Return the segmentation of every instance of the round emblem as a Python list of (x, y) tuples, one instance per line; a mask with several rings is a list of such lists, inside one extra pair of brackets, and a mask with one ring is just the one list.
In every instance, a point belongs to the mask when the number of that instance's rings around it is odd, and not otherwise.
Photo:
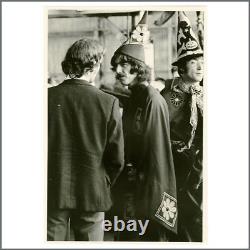
[(178, 107), (179, 106), (183, 103), (183, 99), (181, 95), (177, 94), (179, 93), (172, 92), (170, 99), (171, 103), (176, 106)]

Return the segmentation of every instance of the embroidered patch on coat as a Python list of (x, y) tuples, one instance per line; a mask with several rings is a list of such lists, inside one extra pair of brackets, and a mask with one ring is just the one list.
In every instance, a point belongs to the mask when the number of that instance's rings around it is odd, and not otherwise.
[(162, 201), (155, 215), (155, 216), (161, 220), (166, 224), (171, 227), (174, 227), (176, 221), (177, 215), (177, 204), (176, 199), (165, 192), (163, 194)]
[(133, 128), (134, 132), (138, 134), (141, 134), (143, 130), (142, 117), (142, 108), (137, 108), (134, 119)]
[(177, 107), (181, 105), (183, 102), (184, 101), (182, 96), (180, 94), (173, 92), (172, 93), (170, 99), (171, 103)]

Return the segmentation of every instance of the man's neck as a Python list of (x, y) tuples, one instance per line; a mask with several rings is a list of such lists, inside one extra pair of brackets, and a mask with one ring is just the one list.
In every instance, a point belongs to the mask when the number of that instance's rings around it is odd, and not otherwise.
[(194, 81), (184, 78), (186, 77), (181, 77), (182, 81), (186, 86), (190, 86), (199, 84), (199, 81)]
[(84, 75), (79, 78), (74, 78), (77, 79), (87, 81), (90, 85), (95, 86), (95, 82), (91, 82), (90, 79), (90, 77), (88, 77)]

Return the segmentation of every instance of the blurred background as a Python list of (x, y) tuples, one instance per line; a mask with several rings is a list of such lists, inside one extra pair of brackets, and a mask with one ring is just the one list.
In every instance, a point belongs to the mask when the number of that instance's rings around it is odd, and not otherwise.
[[(137, 9), (131, 11), (121, 10), (117, 11), (91, 10), (48, 10), (48, 81), (49, 85), (56, 85), (62, 82), (65, 77), (61, 69), (61, 65), (67, 50), (75, 41), (85, 37), (94, 38), (100, 41), (106, 49), (105, 57), (99, 74), (96, 80), (97, 86), (104, 85), (113, 85), (115, 81), (114, 73), (111, 70), (110, 61), (116, 49), (126, 40), (129, 33), (133, 30), (140, 20), (144, 12)], [(178, 16), (176, 11), (148, 11), (148, 19), (147, 17), (148, 28), (150, 32), (151, 54), (153, 63), (154, 79), (159, 78), (167, 79), (173, 77), (173, 68), (171, 64), (176, 60), (176, 50), (177, 20)], [(184, 11), (191, 22), (192, 28), (199, 38), (201, 45), (203, 45), (204, 13), (199, 11)]]

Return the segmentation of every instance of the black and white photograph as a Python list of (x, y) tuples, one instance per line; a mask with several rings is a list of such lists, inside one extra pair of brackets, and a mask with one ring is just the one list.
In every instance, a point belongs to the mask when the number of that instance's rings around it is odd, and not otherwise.
[(180, 8), (168, 10), (165, 6), (165, 10), (158, 10), (134, 8), (124, 9), (48, 9), (48, 141), (47, 206), (47, 241), (104, 241), (203, 242), (203, 91), (205, 67), (204, 52), (204, 27), (205, 9), (200, 7), (187, 10)]
[(14, 1), (2, 0), (1, 5), (1, 78), (0, 82), (1, 102), (1, 177), (0, 248), (7, 249), (220, 249), (249, 249), (249, 23), (249, 1), (172, 1), (83, 1)]

